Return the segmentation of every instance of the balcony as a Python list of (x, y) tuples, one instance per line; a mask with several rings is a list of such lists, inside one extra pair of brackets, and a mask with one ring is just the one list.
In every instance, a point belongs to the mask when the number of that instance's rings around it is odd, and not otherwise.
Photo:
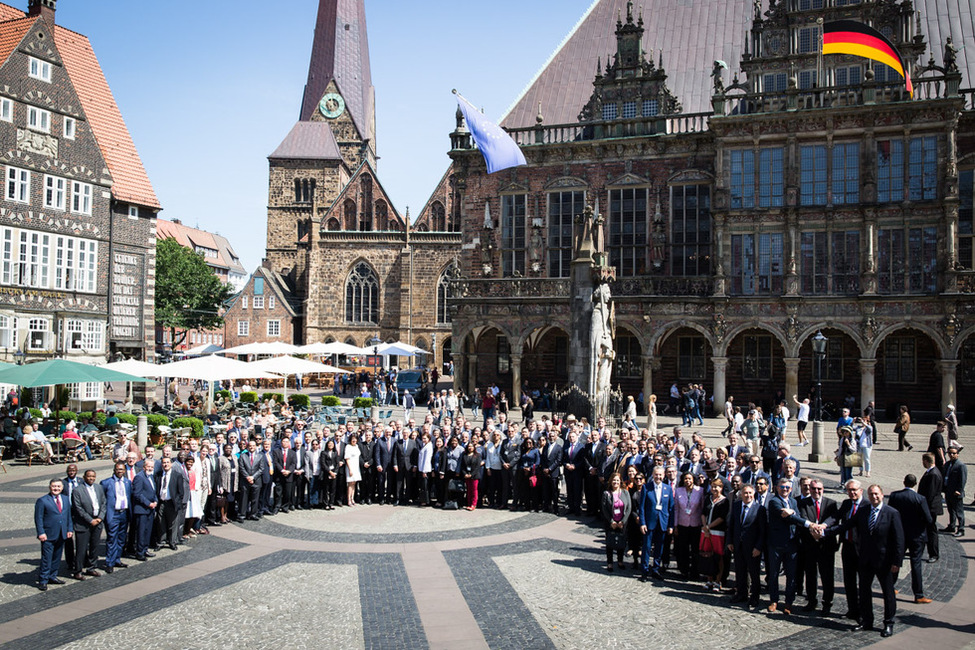
[(535, 126), (506, 129), (510, 136), (521, 146), (560, 144), (606, 139), (707, 132), (709, 113), (666, 115), (566, 124), (548, 125), (540, 124)]
[(481, 298), (504, 299), (539, 298), (568, 299), (570, 295), (570, 280), (562, 278), (499, 278), (477, 279), (458, 278), (451, 281), (451, 296), (455, 299), (477, 299)]
[(710, 297), (714, 291), (714, 282), (712, 277), (708, 276), (678, 277), (665, 276), (663, 277), (639, 277), (618, 279), (610, 284), (613, 297)]

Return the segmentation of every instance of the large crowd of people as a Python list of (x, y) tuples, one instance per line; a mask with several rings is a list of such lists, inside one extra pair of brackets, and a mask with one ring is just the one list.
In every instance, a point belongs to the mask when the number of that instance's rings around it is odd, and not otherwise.
[[(752, 404), (744, 417), (731, 407), (725, 444), (709, 447), (701, 436), (678, 426), (667, 432), (639, 427), (634, 416), (625, 419), (623, 428), (611, 429), (603, 417), (592, 423), (569, 414), (563, 421), (545, 416), (516, 424), (484, 402), (480, 423), (464, 417), (457, 399), (447, 399), (418, 422), (413, 418), (322, 426), (285, 410), (274, 416), (263, 408), (230, 417), (228, 429), (207, 440), (189, 439), (180, 448), (147, 446), (139, 451), (120, 438), (111, 476), (100, 478), (89, 468), (79, 479), (77, 465), (68, 465), (66, 478), (51, 481), (49, 494), (37, 501), (35, 521), (43, 552), (38, 587), (61, 583), (58, 567), (63, 554), (71, 578), (81, 580), (126, 566), (124, 560), (147, 561), (163, 545), (173, 548), (212, 527), (273, 517), (304, 509), (332, 510), (364, 503), (474, 510), (484, 507), (601, 518), (605, 522), (607, 571), (625, 569), (627, 559), (643, 581), (660, 580), (676, 561), (676, 580), (703, 581), (708, 591), (727, 591), (731, 601), (757, 609), (763, 587), (768, 593), (767, 611), (790, 614), (805, 585), (806, 610), (830, 614), (834, 597), (833, 572), (837, 550), (841, 553), (848, 616), (859, 629), (872, 629), (871, 582), (877, 577), (885, 597), (884, 634), (889, 636), (893, 623), (893, 582), (907, 552), (910, 557), (915, 602), (926, 603), (920, 567), (926, 547), (929, 563), (938, 559), (938, 533), (935, 522), (945, 495), (952, 534), (963, 535), (966, 473), (956, 438), (946, 445), (941, 422), (932, 436), (920, 481), (911, 473), (887, 504), (879, 485), (865, 485), (851, 475), (854, 468), (869, 477), (869, 448), (876, 436), (869, 411), (853, 419), (845, 409), (836, 426), (836, 456), (847, 497), (841, 504), (823, 495), (823, 481), (805, 476), (786, 439), (787, 419), (765, 420)], [(96, 555), (103, 532), (108, 552), (100, 566)]]

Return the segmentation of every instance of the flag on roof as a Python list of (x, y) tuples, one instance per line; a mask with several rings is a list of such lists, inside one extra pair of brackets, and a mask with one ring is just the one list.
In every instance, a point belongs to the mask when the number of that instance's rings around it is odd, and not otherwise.
[(527, 164), (524, 155), (516, 142), (498, 125), (489, 120), (473, 105), (457, 93), (458, 103), (473, 137), (475, 143), (481, 152), (485, 160), (488, 174), (508, 168)]
[(913, 97), (913, 88), (910, 76), (903, 65), (901, 56), (892, 42), (879, 31), (862, 22), (851, 20), (838, 20), (824, 23), (822, 54), (849, 54), (866, 58), (885, 64), (904, 77), (907, 92)]

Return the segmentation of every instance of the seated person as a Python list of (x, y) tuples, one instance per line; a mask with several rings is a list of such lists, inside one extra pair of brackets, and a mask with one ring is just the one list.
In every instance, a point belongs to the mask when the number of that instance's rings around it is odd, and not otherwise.
[(105, 427), (110, 430), (114, 430), (114, 428), (118, 426), (120, 422), (114, 409), (108, 411), (107, 417), (105, 421)]
[(91, 434), (95, 434), (99, 431), (98, 427), (92, 422), (88, 416), (83, 416), (80, 423), (77, 428), (78, 432), (85, 438), (90, 437)]
[[(82, 437), (77, 430), (75, 421), (72, 420), (66, 423), (62, 438), (64, 441), (73, 440), (80, 440), (84, 441)], [(83, 444), (82, 448), (85, 453), (87, 460), (92, 460), (94, 457), (87, 443)]]
[(44, 446), (41, 455), (42, 459), (48, 464), (53, 464), (53, 450), (51, 444), (40, 430), (36, 429), (31, 425), (26, 425), (23, 429), (23, 441), (25, 452), (29, 454), (27, 447), (27, 443), (32, 442), (40, 443)]
[(157, 413), (162, 411), (163, 409), (156, 400), (153, 400), (150, 410), (153, 413)]

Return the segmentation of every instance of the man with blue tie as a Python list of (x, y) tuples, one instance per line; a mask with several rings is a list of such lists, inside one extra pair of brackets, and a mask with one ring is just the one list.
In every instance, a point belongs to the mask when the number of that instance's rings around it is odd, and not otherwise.
[(748, 607), (753, 609), (758, 607), (760, 595), (760, 565), (765, 545), (766, 523), (767, 518), (764, 508), (756, 502), (754, 485), (746, 484), (741, 488), (740, 499), (734, 502), (728, 526), (728, 549), (733, 554), (736, 577), (736, 593), (730, 602), (735, 603), (748, 601)]
[[(646, 582), (651, 576), (655, 579), (662, 579), (662, 554), (666, 535), (673, 533), (672, 523), (675, 519), (674, 515), (675, 501), (672, 487), (664, 482), (664, 466), (654, 466), (651, 482), (643, 485), (638, 510), (639, 520), (644, 539), (641, 581)], [(652, 575), (650, 569), (651, 557), (653, 562)]]
[(126, 564), (120, 561), (127, 538), (127, 533), (132, 503), (132, 484), (126, 475), (127, 468), (126, 463), (116, 462), (114, 469), (114, 473), (112, 477), (104, 479), (101, 484), (106, 496), (106, 513), (105, 517), (106, 531), (106, 550), (105, 569), (106, 573), (113, 573), (116, 567), (127, 568)]
[(54, 479), (49, 482), (49, 493), (36, 501), (34, 515), (37, 537), (41, 544), (41, 563), (37, 588), (46, 592), (48, 583), (65, 584), (58, 576), (65, 541), (73, 536), (70, 514), (70, 504), (62, 493), (64, 485), (60, 479)]
[(779, 571), (784, 565), (786, 578), (785, 604), (782, 610), (784, 614), (790, 615), (796, 592), (795, 576), (797, 571), (798, 537), (798, 526), (819, 530), (823, 528), (803, 518), (796, 513), (798, 508), (796, 500), (791, 494), (793, 483), (791, 479), (781, 478), (776, 485), (776, 493), (767, 500), (766, 509), (768, 517), (767, 534), (768, 559), (766, 568), (770, 599), (769, 612), (773, 613), (778, 610), (779, 600)]

